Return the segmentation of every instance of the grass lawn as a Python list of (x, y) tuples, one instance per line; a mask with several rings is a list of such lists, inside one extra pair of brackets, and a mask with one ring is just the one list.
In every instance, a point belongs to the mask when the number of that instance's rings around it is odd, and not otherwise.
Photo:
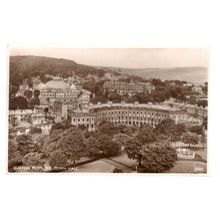
[[(97, 173), (112, 173), (115, 167), (122, 169), (124, 173), (127, 173), (136, 172), (134, 171), (138, 163), (134, 160), (129, 159), (125, 153), (111, 158), (109, 159), (113, 161), (108, 161), (108, 159), (102, 159), (86, 164), (79, 166), (77, 170), (71, 172), (83, 172), (88, 173), (92, 172)], [(184, 160), (178, 160), (175, 166), (165, 173), (181, 174), (188, 173), (206, 173), (207, 171), (207, 165), (205, 162), (201, 161), (197, 161), (193, 160), (194, 161)], [(205, 150), (198, 150), (195, 152), (199, 151), (203, 152)], [(198, 158), (202, 158), (203, 160), (202, 156), (198, 155)], [(117, 164), (118, 161), (121, 164)], [(113, 162), (115, 161), (116, 163)]]
[(195, 151), (196, 155), (199, 155), (203, 160), (207, 161), (207, 151), (206, 147), (203, 151), (203, 149), (200, 149)]
[(97, 173), (101, 172), (108, 173), (112, 173), (112, 172), (115, 167), (115, 166), (105, 162), (101, 160), (97, 160), (99, 161), (95, 161), (91, 163), (85, 164), (81, 166), (77, 167), (79, 168), (74, 172), (93, 172)]
[(83, 172), (88, 173), (92, 172), (97, 173), (101, 172), (102, 173), (112, 173), (115, 168), (121, 169), (122, 171), (126, 173), (135, 172), (135, 168), (137, 164), (138, 163), (134, 160), (129, 159), (126, 154), (123, 154), (118, 156), (110, 158), (111, 159), (105, 158), (90, 163), (82, 165), (77, 167), (77, 170), (73, 171), (66, 171), (69, 172)]
[[(207, 172), (207, 164), (203, 162), (191, 161), (177, 161), (176, 166), (172, 168), (168, 171), (166, 172), (169, 173), (196, 173), (196, 170), (198, 168), (202, 168), (203, 170), (202, 174)], [(196, 166), (196, 169), (195, 168)]]
[(135, 169), (135, 168), (138, 164), (136, 160), (133, 160), (128, 158), (126, 153), (124, 153), (122, 154), (111, 158), (114, 160), (124, 164), (127, 166), (132, 168)]

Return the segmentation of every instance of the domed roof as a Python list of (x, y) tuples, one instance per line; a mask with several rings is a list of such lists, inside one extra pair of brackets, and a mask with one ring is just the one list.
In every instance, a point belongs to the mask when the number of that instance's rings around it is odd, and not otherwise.
[(45, 84), (45, 88), (60, 89), (66, 89), (70, 88), (69, 84), (64, 82), (61, 78), (57, 78), (58, 77), (54, 78), (55, 79), (49, 81)]

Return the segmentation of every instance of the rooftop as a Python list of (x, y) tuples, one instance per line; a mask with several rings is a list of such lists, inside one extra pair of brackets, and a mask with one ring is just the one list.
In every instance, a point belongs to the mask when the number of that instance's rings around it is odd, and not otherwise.
[(61, 78), (55, 78), (57, 77), (53, 78), (54, 79), (49, 81), (45, 84), (44, 85), (45, 88), (58, 89), (66, 89), (70, 88), (70, 85), (69, 84), (64, 82)]

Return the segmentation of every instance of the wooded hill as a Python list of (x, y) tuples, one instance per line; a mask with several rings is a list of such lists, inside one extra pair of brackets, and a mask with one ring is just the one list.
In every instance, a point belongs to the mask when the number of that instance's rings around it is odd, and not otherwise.
[[(49, 75), (66, 77), (72, 76), (74, 72), (77, 76), (85, 77), (90, 74), (95, 75), (99, 77), (103, 77), (105, 73), (110, 72), (106, 70), (90, 66), (79, 64), (71, 60), (54, 58), (39, 56), (10, 56), (10, 85), (17, 86), (21, 84), (24, 79), (30, 79), (31, 77), (35, 77), (39, 76), (43, 82), (45, 79), (46, 75)], [(115, 74), (119, 74), (115, 71), (110, 71)]]

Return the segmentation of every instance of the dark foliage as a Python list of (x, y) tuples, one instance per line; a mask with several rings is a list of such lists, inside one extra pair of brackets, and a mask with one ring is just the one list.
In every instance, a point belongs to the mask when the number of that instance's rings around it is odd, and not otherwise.
[(10, 98), (9, 101), (9, 108), (10, 110), (21, 109), (28, 109), (29, 107), (28, 108), (28, 103), (26, 98), (22, 96), (17, 96), (19, 97)]
[(50, 134), (54, 132), (54, 130), (58, 130), (63, 131), (72, 127), (74, 127), (67, 121), (62, 121), (62, 122), (54, 124), (55, 125), (52, 125), (50, 132)]
[(143, 158), (142, 167), (142, 172), (154, 173), (158, 173), (163, 172), (168, 170), (174, 166), (177, 159), (177, 157), (176, 150), (173, 148), (169, 146), (165, 146), (165, 144), (163, 143), (153, 143), (155, 144), (143, 146), (145, 147), (142, 153)]

